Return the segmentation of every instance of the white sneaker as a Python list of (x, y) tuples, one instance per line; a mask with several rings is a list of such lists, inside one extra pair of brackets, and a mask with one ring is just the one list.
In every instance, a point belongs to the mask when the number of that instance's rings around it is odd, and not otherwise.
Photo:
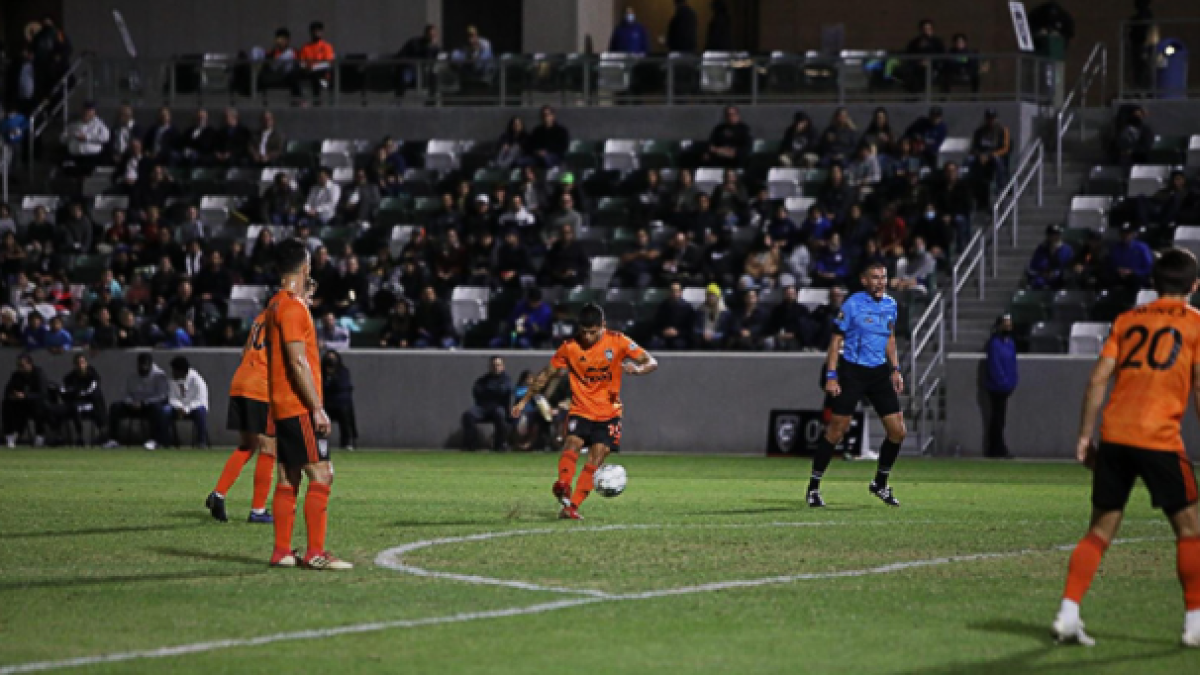
[(144, 448), (147, 450), (152, 451), (156, 450), (158, 446), (155, 440), (149, 440), (144, 443)]
[(105, 442), (102, 447), (106, 449), (115, 449), (120, 447), (120, 444), (115, 440), (110, 440)]
[(1090, 647), (1095, 645), (1095, 640), (1089, 636), (1084, 631), (1084, 623), (1081, 621), (1074, 621), (1066, 620), (1060, 617), (1054, 623), (1052, 627), (1052, 633), (1056, 641), (1060, 644), (1076, 644)]
[(1200, 626), (1196, 629), (1189, 632), (1185, 629), (1181, 639), (1181, 644), (1186, 647), (1196, 648), (1200, 648)]
[(7, 448), (15, 448), (17, 438), (17, 434), (10, 434), (5, 436), (5, 441)]
[(45, 446), (45, 440), (43, 436), (39, 435), (35, 437), (34, 443), (34, 447), (40, 448)]
[(875, 461), (879, 459), (879, 453), (868, 448), (863, 448), (860, 453), (859, 458), (860, 461)]

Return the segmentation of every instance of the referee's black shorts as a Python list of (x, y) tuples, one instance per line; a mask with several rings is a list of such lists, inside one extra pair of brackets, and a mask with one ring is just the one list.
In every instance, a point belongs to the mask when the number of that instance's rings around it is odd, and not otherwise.
[(898, 396), (892, 383), (893, 367), (885, 363), (875, 367), (866, 367), (851, 363), (841, 359), (838, 365), (838, 380), (841, 390), (840, 396), (833, 397), (830, 407), (834, 416), (850, 416), (854, 414), (860, 401), (866, 399), (881, 418), (901, 412), (901, 408)]
[(1100, 442), (1094, 468), (1092, 501), (1095, 509), (1101, 511), (1123, 511), (1137, 478), (1141, 478), (1149, 491), (1153, 505), (1169, 516), (1197, 502), (1197, 482), (1193, 467), (1187, 456), (1179, 452), (1146, 449), (1110, 443)]

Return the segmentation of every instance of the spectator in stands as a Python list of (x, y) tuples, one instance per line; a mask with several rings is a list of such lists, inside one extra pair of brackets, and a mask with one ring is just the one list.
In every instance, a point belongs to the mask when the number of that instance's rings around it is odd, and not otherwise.
[(979, 91), (981, 70), (986, 67), (981, 65), (977, 51), (969, 48), (966, 34), (958, 33), (953, 36), (948, 55), (952, 57), (942, 63), (941, 79), (943, 92), (948, 94), (955, 83), (965, 82), (970, 85), (971, 93), (976, 95)]
[(68, 160), (74, 172), (78, 175), (88, 175), (104, 159), (103, 152), (110, 139), (109, 129), (96, 114), (95, 102), (87, 101), (84, 105), (80, 118), (66, 127), (62, 133), (61, 142), (67, 146)]
[(699, 247), (688, 237), (682, 232), (677, 231), (663, 246), (657, 257), (659, 283), (680, 283), (686, 285), (699, 285), (702, 281), (703, 255)]
[(415, 328), (414, 320), (408, 302), (403, 300), (395, 305), (388, 317), (388, 324), (380, 334), (380, 346), (387, 348), (407, 348), (414, 342)]
[(939, 213), (935, 204), (931, 202), (926, 205), (921, 217), (915, 220), (908, 234), (912, 237), (920, 237), (928, 247), (929, 253), (939, 261), (946, 260), (957, 235), (952, 213)]
[(323, 403), (331, 421), (337, 423), (339, 429), (340, 447), (344, 450), (353, 451), (357, 442), (358, 434), (353, 397), (354, 387), (349, 369), (344, 365), (340, 354), (336, 351), (328, 351), (322, 359), (322, 373)]
[(1002, 186), (1007, 183), (1009, 155), (1011, 150), (1011, 138), (1008, 130), (997, 118), (997, 111), (993, 108), (988, 108), (985, 112), (985, 123), (974, 132), (970, 150), (973, 156), (977, 158), (984, 155), (990, 155), (996, 159), (996, 177)]
[(297, 53), (290, 43), (290, 31), (286, 28), (280, 28), (275, 31), (273, 44), (271, 49), (265, 53), (264, 58), (265, 63), (258, 75), (257, 85), (260, 91), (275, 88), (290, 87), (293, 80), (297, 62)]
[(118, 335), (117, 328), (112, 322), (112, 317), (111, 313), (107, 307), (100, 307), (96, 312), (96, 322), (91, 343), (92, 349), (114, 349), (118, 347)]
[(880, 183), (882, 179), (882, 174), (876, 148), (869, 141), (865, 141), (859, 145), (854, 157), (847, 167), (846, 172), (846, 181), (852, 188), (856, 188), (856, 193), (861, 197), (864, 193), (864, 188), (872, 188)]
[(704, 157), (705, 165), (732, 168), (741, 167), (751, 152), (754, 139), (749, 126), (741, 120), (740, 112), (736, 106), (726, 106), (724, 113), (724, 120), (713, 129), (708, 140), (708, 148)]
[(779, 241), (783, 243), (786, 250), (790, 251), (800, 239), (800, 229), (792, 219), (784, 202), (780, 201), (775, 205), (775, 212), (771, 219), (764, 224), (764, 232), (770, 236), (773, 241)]
[(726, 220), (712, 208), (712, 198), (707, 194), (701, 193), (696, 196), (696, 206), (694, 212), (689, 214), (683, 214), (677, 225), (677, 231), (684, 231), (691, 240), (702, 241), (707, 231), (724, 229), (726, 225)]
[(948, 128), (944, 120), (942, 106), (932, 106), (927, 116), (923, 116), (914, 121), (905, 132), (905, 136), (914, 139), (914, 152), (923, 156), (926, 166), (937, 166), (937, 159), (940, 149), (948, 134)]
[(134, 119), (132, 107), (127, 104), (122, 104), (118, 110), (118, 117), (110, 132), (110, 140), (109, 151), (113, 162), (118, 162), (130, 148), (131, 142), (136, 139), (140, 141), (144, 133), (142, 127)]
[(767, 314), (759, 304), (759, 299), (757, 290), (750, 289), (744, 292), (741, 308), (730, 315), (729, 328), (726, 335), (726, 348), (739, 351), (759, 351), (762, 347), (762, 339), (767, 328)]
[(159, 164), (172, 165), (177, 161), (180, 149), (180, 134), (177, 128), (172, 124), (172, 116), (170, 108), (163, 105), (159, 110), (156, 123), (148, 129), (143, 139), (143, 143), (147, 155)]
[(323, 313), (317, 332), (318, 344), (322, 350), (343, 350), (350, 347), (350, 333), (346, 328), (338, 323), (336, 315), (332, 311)]
[(474, 451), (478, 443), (478, 434), (477, 425), (481, 423), (490, 423), (493, 427), (493, 451), (502, 452), (508, 450), (509, 412), (512, 395), (512, 384), (506, 372), (503, 359), (494, 355), (490, 360), (489, 372), (477, 379), (472, 390), (473, 406), (462, 414), (463, 449), (469, 451)]
[(1026, 273), (1028, 287), (1034, 289), (1060, 289), (1064, 287), (1067, 275), (1074, 260), (1075, 254), (1071, 246), (1062, 241), (1062, 228), (1057, 225), (1050, 225), (1045, 230), (1046, 240), (1035, 249)]
[(711, 7), (712, 11), (705, 46), (706, 51), (727, 52), (732, 52), (734, 48), (733, 43), (733, 32), (732, 19), (728, 5), (725, 0), (713, 0)]
[(117, 347), (124, 349), (145, 346), (146, 342), (142, 339), (142, 335), (137, 326), (135, 317), (132, 311), (126, 308), (122, 310), (118, 315), (117, 337), (118, 341)]
[[(165, 209), (168, 200), (179, 195), (180, 191), (164, 164), (153, 164), (148, 177), (144, 179), (135, 186), (131, 203), (138, 208), (147, 208), (152, 206), (160, 209)], [(146, 166), (147, 161), (143, 159), (138, 163), (139, 169)]]
[(688, 0), (675, 0), (675, 12), (668, 26), (668, 30), (665, 40), (668, 52), (672, 53), (693, 54), (699, 50), (698, 33), (698, 20), (696, 12), (688, 4)]
[(544, 302), (541, 288), (533, 287), (527, 291), (525, 298), (518, 302), (508, 319), (501, 323), (499, 335), (491, 341), (491, 346), (520, 349), (537, 349), (549, 346), (553, 320), (552, 309), (548, 303)]
[(207, 165), (212, 162), (216, 139), (216, 132), (209, 124), (208, 110), (201, 108), (196, 111), (193, 126), (183, 134), (180, 145), (182, 157), (185, 163), (192, 165)]
[(227, 167), (242, 166), (250, 161), (251, 132), (246, 127), (240, 124), (239, 113), (235, 108), (229, 107), (224, 111), (224, 126), (218, 130), (214, 139), (213, 155), (218, 166)]
[(817, 196), (817, 200), (822, 209), (832, 220), (841, 221), (846, 217), (851, 206), (858, 201), (858, 191), (851, 185), (841, 164), (834, 164), (828, 168), (828, 175)]
[(293, 71), (292, 95), (298, 99), (302, 94), (302, 85), (306, 82), (311, 83), (314, 100), (319, 104), (323, 91), (332, 85), (332, 71), (335, 54), (333, 46), (324, 39), (324, 24), (317, 20), (309, 25), (310, 41), (302, 47), (298, 54), (299, 68)]
[[(171, 360), (172, 379), (168, 401), (169, 413), (174, 420), (189, 419), (193, 421), (195, 446), (206, 449), (209, 445), (207, 418), (209, 406), (208, 387), (201, 375), (191, 367), (187, 357), (178, 356)], [(147, 442), (147, 449), (155, 449), (151, 444)]]
[(820, 139), (808, 115), (803, 111), (797, 111), (794, 115), (792, 124), (786, 129), (780, 145), (781, 151), (780, 161), (784, 166), (805, 167), (815, 167), (820, 158)]
[(1075, 23), (1072, 15), (1056, 1), (1050, 0), (1035, 7), (1028, 13), (1028, 20), (1031, 31), (1035, 37), (1035, 42), (1043, 41), (1046, 36), (1060, 36), (1066, 47), (1075, 36)]
[[(521, 277), (533, 276), (534, 272), (532, 260), (528, 247), (521, 241), (520, 234), (515, 228), (505, 229), (503, 243), (495, 250), (495, 266), (496, 276), (503, 286), (513, 288), (521, 286)], [(467, 258), (467, 266), (471, 267), (470, 259), (471, 255), (468, 251)]]
[(341, 197), (341, 187), (332, 180), (332, 171), (326, 167), (322, 167), (318, 170), (317, 181), (310, 190), (305, 203), (304, 214), (323, 225), (328, 225), (336, 218), (338, 205)]
[(92, 249), (93, 237), (95, 226), (91, 219), (85, 212), (82, 202), (74, 200), (68, 208), (67, 216), (57, 225), (56, 248), (61, 254), (76, 256), (90, 253)]
[(906, 254), (900, 260), (897, 265), (896, 275), (891, 279), (891, 288), (896, 291), (914, 291), (926, 295), (929, 291), (929, 280), (936, 272), (936, 261), (927, 249), (924, 240), (919, 237), (914, 236)]
[(213, 250), (208, 255), (208, 262), (200, 272), (196, 274), (194, 280), (195, 292), (201, 301), (212, 303), (223, 309), (232, 293), (233, 278), (229, 271), (225, 269), (223, 255), (219, 250)]
[(454, 329), (450, 309), (447, 303), (438, 297), (435, 289), (431, 286), (425, 286), (421, 292), (421, 298), (417, 305), (414, 315), (414, 320), (416, 337), (415, 346), (419, 348), (435, 347), (446, 348), (453, 348), (458, 344)]
[(43, 316), (39, 311), (35, 310), (26, 315), (25, 319), (26, 325), (21, 331), (21, 345), (24, 350), (28, 352), (36, 351), (45, 347), (45, 341), (48, 330), (45, 325)]
[[(401, 59), (433, 62), (437, 60), (442, 51), (439, 41), (438, 30), (434, 24), (427, 24), (421, 35), (413, 37), (406, 41), (397, 55)], [(407, 88), (414, 86), (418, 83), (417, 69), (425, 64), (419, 64), (405, 63), (400, 66), (399, 71), (398, 94), (402, 96)]]
[(17, 231), (17, 223), (13, 216), (11, 207), (8, 204), (0, 202), (0, 238), (9, 234), (15, 235)]
[(62, 317), (55, 314), (50, 320), (50, 324), (44, 339), (44, 345), (49, 353), (57, 355), (69, 350), (73, 347), (73, 339), (71, 333), (65, 330)]
[(702, 350), (714, 351), (723, 348), (725, 341), (725, 334), (731, 320), (722, 296), (721, 287), (716, 284), (710, 284), (706, 289), (705, 301), (697, 311), (693, 344)]
[(775, 242), (768, 233), (763, 233), (758, 238), (753, 247), (747, 255), (744, 262), (743, 273), (739, 287), (756, 289), (774, 287), (783, 268), (782, 242)]
[(634, 200), (632, 216), (635, 226), (643, 227), (656, 220), (662, 220), (666, 218), (670, 199), (669, 191), (662, 182), (661, 175), (658, 169), (649, 169), (645, 172), (643, 181), (639, 188)]
[(42, 28), (32, 40), (35, 70), (40, 83), (38, 90), (41, 96), (48, 97), (51, 89), (65, 74), (71, 63), (72, 45), (64, 30), (58, 27), (51, 18), (47, 17), (42, 20)]
[(716, 231), (709, 230), (705, 232), (701, 269), (703, 279), (708, 282), (726, 286), (731, 286), (735, 282), (739, 262), (732, 246), (731, 232), (727, 229)]
[(627, 7), (623, 19), (613, 30), (608, 47), (608, 52), (642, 55), (648, 54), (651, 50), (648, 34), (645, 28), (637, 19), (632, 7)]
[[(189, 206), (187, 209), (186, 217), (183, 223), (179, 226), (178, 233), (178, 238), (186, 245), (196, 242), (203, 242), (207, 237), (207, 227), (201, 218), (199, 209), (195, 206)], [(193, 274), (199, 271), (200, 266), (198, 264), (194, 270), (188, 270), (188, 274)]]
[(1178, 224), (1193, 222), (1200, 219), (1200, 186), (1189, 190), (1186, 174), (1181, 170), (1171, 170), (1167, 185), (1150, 197), (1142, 196), (1137, 198), (1139, 211), (1138, 218), (1139, 222), (1152, 222), (1163, 228), (1170, 228)]
[(1118, 114), (1117, 131), (1115, 143), (1116, 151), (1114, 161), (1119, 162), (1126, 171), (1134, 164), (1145, 163), (1153, 146), (1156, 136), (1152, 128), (1146, 121), (1146, 110), (1139, 106), (1124, 115)]
[(783, 301), (772, 309), (768, 317), (764, 332), (763, 347), (769, 351), (796, 351), (805, 346), (803, 340), (809, 313), (806, 307), (798, 303), (798, 292), (794, 284), (786, 284), (783, 288)]
[(38, 100), (38, 86), (34, 60), (34, 51), (28, 46), (24, 46), (21, 51), (19, 59), (16, 65), (10, 66), (9, 75), (12, 79), (12, 83), (5, 83), (10, 94), (13, 109), (26, 118), (36, 109)]
[(315, 254), (317, 250), (323, 246), (321, 239), (312, 234), (311, 227), (306, 220), (301, 220), (295, 224), (295, 237), (305, 243), (311, 254)]
[(571, 288), (586, 285), (590, 274), (591, 262), (583, 248), (576, 239), (576, 234), (570, 226), (565, 225), (560, 228), (559, 236), (547, 253), (539, 278), (539, 283), (543, 286), (563, 286)]
[(1093, 289), (1097, 287), (1105, 269), (1101, 265), (1104, 255), (1101, 233), (1090, 229), (1085, 232), (1085, 241), (1076, 253), (1070, 269), (1069, 283), (1073, 288), (1086, 289)]
[(271, 185), (265, 192), (260, 201), (260, 222), (277, 225), (295, 225), (299, 217), (299, 207), (300, 201), (296, 190), (292, 184), (288, 174), (281, 172), (275, 174)]
[(784, 262), (784, 268), (787, 274), (791, 276), (792, 285), (803, 287), (812, 286), (812, 255), (808, 246), (803, 243), (799, 243), (792, 248), (788, 257)]
[(696, 311), (689, 302), (683, 300), (683, 288), (680, 283), (676, 282), (670, 284), (670, 295), (661, 302), (656, 311), (653, 323), (653, 333), (650, 343), (654, 350), (690, 350), (696, 318)]
[(35, 365), (31, 356), (27, 354), (22, 354), (17, 357), (17, 366), (6, 385), (2, 412), (3, 430), (7, 447), (14, 448), (19, 434), (25, 431), (29, 423), (33, 421), (35, 434), (32, 444), (36, 447), (42, 447), (45, 443), (45, 424), (48, 420), (47, 395), (47, 381), (41, 368)]
[(845, 285), (851, 273), (849, 262), (842, 249), (840, 235), (835, 232), (829, 236), (828, 245), (818, 252), (813, 268), (813, 278), (814, 286), (825, 288)]
[(113, 175), (114, 186), (119, 192), (131, 198), (131, 205), (138, 209), (150, 205), (163, 206), (148, 198), (146, 205), (141, 203), (144, 198), (150, 195), (144, 195), (146, 174), (142, 174), (145, 167), (144, 160), (143, 144), (139, 138), (133, 138), (128, 143), (125, 150), (118, 160), (116, 169)]
[(480, 35), (476, 26), (470, 25), (466, 28), (467, 44), (465, 48), (455, 52), (455, 60), (465, 63), (465, 70), (469, 76), (482, 80), (490, 80), (494, 74), (496, 68), (495, 57), (490, 41)]
[(567, 128), (557, 123), (554, 109), (549, 106), (543, 106), (541, 110), (541, 124), (533, 130), (529, 137), (528, 150), (532, 160), (535, 164), (544, 168), (555, 168), (563, 161), (570, 145), (570, 134)]
[(826, 167), (837, 164), (844, 166), (850, 161), (858, 142), (857, 128), (845, 107), (839, 107), (835, 111), (828, 126), (822, 134), (819, 150), (821, 156), (820, 165)]
[(108, 418), (110, 422), (110, 437), (103, 447), (108, 448), (120, 447), (117, 438), (122, 420), (133, 418), (148, 420), (151, 431), (151, 438), (146, 441), (145, 447), (151, 450), (156, 449), (159, 444), (167, 444), (164, 436), (164, 409), (171, 394), (171, 387), (166, 375), (154, 362), (150, 353), (140, 353), (137, 358), (137, 371), (127, 378), (124, 398), (111, 405)]
[(513, 116), (497, 141), (497, 155), (495, 161), (499, 168), (506, 169), (522, 164), (526, 158), (526, 148), (529, 141), (529, 136), (524, 127), (524, 123), (520, 116)]
[(885, 159), (886, 164), (882, 165), (885, 180), (889, 183), (887, 187), (888, 193), (894, 193), (905, 189), (910, 174), (919, 175), (922, 165), (922, 158), (914, 153), (914, 139), (905, 135), (895, 145), (895, 153)]
[(711, 199), (714, 210), (724, 223), (734, 226), (743, 225), (747, 223), (749, 216), (749, 196), (745, 188), (741, 183), (737, 171), (733, 169), (726, 169), (723, 174), (723, 182), (714, 189)]
[(1018, 384), (1017, 346), (1013, 337), (1013, 323), (1010, 315), (1005, 314), (997, 320), (985, 348), (986, 357), (983, 373), (983, 385), (988, 394), (990, 406), (990, 416), (987, 435), (986, 457), (1002, 459), (1011, 457), (1004, 436), (1008, 400)]
[(1125, 222), (1120, 227), (1120, 240), (1111, 245), (1108, 252), (1104, 283), (1109, 290), (1118, 288), (1135, 293), (1147, 285), (1154, 259), (1153, 252), (1147, 244), (1138, 239), (1139, 227), (1132, 222)]
[(890, 119), (887, 109), (883, 107), (877, 107), (873, 113), (871, 121), (862, 136), (860, 143), (871, 143), (880, 155), (888, 155), (893, 154), (897, 138), (890, 124)]
[(373, 221), (378, 212), (382, 199), (377, 185), (369, 181), (366, 170), (361, 168), (354, 171), (354, 181), (346, 192), (344, 201), (341, 206), (344, 220), (349, 223), (368, 223)]
[(90, 365), (85, 354), (76, 354), (73, 359), (74, 367), (64, 377), (62, 385), (62, 396), (66, 414), (74, 429), (76, 439), (83, 439), (82, 424), (84, 419), (91, 419), (97, 427), (97, 438), (107, 438), (107, 411), (101, 387), (101, 379), (97, 370)]
[(634, 242), (619, 255), (619, 264), (614, 276), (614, 284), (619, 287), (630, 288), (643, 288), (651, 284), (655, 279), (658, 268), (657, 260), (661, 251), (652, 245), (649, 233), (646, 229), (640, 228), (635, 233)]
[(827, 217), (820, 204), (814, 204), (808, 208), (806, 219), (800, 224), (800, 241), (807, 243), (811, 248), (823, 248), (834, 231), (833, 222)]
[[(262, 127), (252, 138), (247, 146), (247, 152), (251, 161), (260, 166), (274, 165), (287, 147), (285, 135), (276, 128), (274, 114), (269, 110), (263, 112), (261, 118)], [(232, 129), (229, 133), (236, 133)], [(220, 151), (217, 158), (221, 157)]]
[(22, 329), (18, 320), (16, 310), (6, 305), (0, 308), (0, 347), (21, 347), (23, 344)]
[(516, 228), (521, 234), (522, 240), (529, 244), (540, 243), (538, 233), (536, 217), (526, 209), (522, 195), (514, 194), (508, 201), (507, 207), (498, 217), (497, 224), (502, 229)]
[[(927, 79), (932, 82), (937, 80), (942, 61), (935, 61), (925, 58), (906, 60), (904, 69), (905, 73), (904, 78), (910, 92), (918, 92), (926, 90)], [(935, 35), (933, 22), (928, 19), (922, 19), (919, 23), (919, 35), (910, 41), (906, 49), (906, 54), (910, 56), (941, 56), (947, 51), (941, 38)], [(927, 75), (932, 68), (932, 77)]]
[(952, 161), (943, 166), (942, 179), (933, 186), (932, 197), (939, 213), (950, 216), (955, 228), (958, 250), (963, 250), (971, 238), (971, 216), (974, 210), (972, 190), (961, 178), (958, 165)]
[(540, 177), (533, 167), (527, 165), (522, 168), (520, 180), (515, 188), (514, 193), (522, 198), (526, 208), (536, 216), (540, 218), (550, 211), (553, 205), (550, 194), (549, 188), (544, 179)]

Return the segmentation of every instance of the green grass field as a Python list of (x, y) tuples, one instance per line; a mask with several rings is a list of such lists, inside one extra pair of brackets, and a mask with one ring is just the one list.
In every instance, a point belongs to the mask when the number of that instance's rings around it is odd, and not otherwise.
[[(138, 652), (136, 659), (73, 666), (86, 672), (277, 673), (288, 666), (309, 672), (532, 673), (538, 672), (667, 673), (1200, 673), (1200, 655), (1177, 647), (1183, 613), (1169, 528), (1139, 487), (1121, 536), (1141, 540), (1112, 547), (1083, 610), (1097, 648), (1056, 648), (1048, 637), (1071, 545), (1082, 535), (1088, 510), (1088, 473), (1075, 465), (901, 460), (893, 481), (904, 508), (888, 510), (865, 491), (874, 465), (836, 463), (824, 487), (830, 509), (811, 512), (802, 501), (808, 461), (745, 458), (626, 456), (630, 487), (619, 499), (590, 498), (583, 523), (558, 521), (549, 489), (557, 464), (554, 455), (471, 455), (451, 453), (359, 453), (339, 456), (330, 513), (330, 550), (358, 565), (348, 574), (268, 569), (271, 527), (245, 524), (253, 464), (230, 495), (231, 523), (215, 523), (201, 506), (225, 459), (225, 452), (0, 451), (0, 674), (25, 664)], [(380, 552), (407, 544), (489, 533), (493, 536), (421, 546), (388, 562), (433, 572), (525, 582), (525, 588), (422, 575), (375, 564)], [(297, 544), (303, 544), (303, 519), (298, 517)]]

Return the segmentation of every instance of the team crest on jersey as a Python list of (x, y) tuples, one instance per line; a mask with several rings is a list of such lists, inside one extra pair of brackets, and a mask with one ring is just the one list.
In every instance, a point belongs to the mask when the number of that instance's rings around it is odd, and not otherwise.
[(870, 316), (868, 316), (864, 318), (864, 323), (869, 324), (875, 323), (874, 322), (874, 318)]
[(839, 311), (837, 318), (838, 321), (844, 321), (845, 317), (844, 311)]
[(610, 349), (606, 349), (605, 352), (605, 356), (607, 360), (611, 362), (614, 358), (614, 354), (612, 350)]

